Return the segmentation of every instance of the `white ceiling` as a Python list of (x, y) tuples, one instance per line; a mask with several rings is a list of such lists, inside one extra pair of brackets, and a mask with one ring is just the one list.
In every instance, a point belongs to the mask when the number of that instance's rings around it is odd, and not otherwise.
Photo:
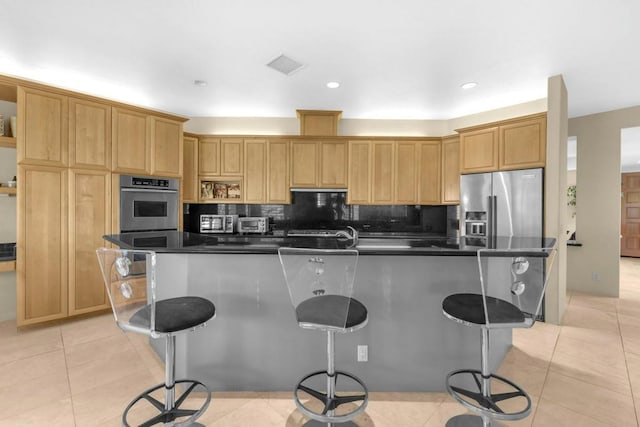
[[(344, 118), (447, 119), (545, 97), (548, 76), (563, 74), (569, 93), (569, 113), (572, 117), (640, 104), (640, 56), (637, 51), (640, 34), (640, 0), (541, 0), (525, 2), (509, 0), (459, 0), (439, 1), (417, 0), (326, 0), (319, 2), (296, 0), (111, 0), (102, 2), (81, 0), (0, 0), (0, 72), (187, 116), (294, 117), (296, 109), (342, 109)], [(289, 77), (264, 66), (282, 52), (306, 66)], [(460, 84), (476, 80), (478, 87), (462, 91)], [(333, 91), (324, 85), (332, 79), (343, 84)], [(207, 80), (207, 87), (194, 86), (193, 80)]]

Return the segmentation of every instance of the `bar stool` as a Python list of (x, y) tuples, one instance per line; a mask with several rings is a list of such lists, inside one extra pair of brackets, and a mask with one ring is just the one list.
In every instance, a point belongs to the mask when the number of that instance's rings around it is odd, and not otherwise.
[[(352, 249), (314, 249), (281, 247), (278, 252), (285, 279), (298, 324), (301, 328), (325, 331), (327, 335), (327, 370), (317, 371), (305, 376), (299, 381), (294, 390), (294, 401), (299, 410), (312, 421), (305, 425), (317, 425), (316, 422), (327, 423), (346, 423), (353, 425), (350, 421), (365, 411), (368, 401), (368, 392), (364, 383), (354, 375), (335, 369), (334, 341), (336, 332), (343, 333), (355, 331), (364, 327), (368, 321), (368, 315), (366, 307), (352, 296), (359, 251)], [(355, 388), (345, 388), (351, 391), (357, 391), (357, 394), (338, 396), (336, 389), (338, 378)], [(306, 404), (302, 402), (300, 394), (301, 390), (311, 396), (311, 401)], [(356, 408), (343, 411), (339, 410), (340, 405), (350, 403)], [(311, 406), (318, 402), (320, 403), (320, 411)]]
[[(477, 254), (480, 276), (481, 294), (469, 293), (454, 294), (445, 298), (442, 304), (443, 312), (446, 317), (466, 326), (479, 327), (481, 331), (481, 369), (464, 369), (453, 371), (447, 375), (446, 386), (448, 393), (458, 402), (473, 413), (455, 416), (447, 422), (446, 427), (498, 427), (503, 425), (493, 420), (503, 420), (510, 421), (523, 419), (531, 413), (531, 400), (528, 394), (519, 386), (506, 378), (492, 373), (489, 364), (489, 330), (499, 329), (531, 328), (539, 316), (550, 271), (557, 251), (552, 245), (548, 247), (541, 247), (533, 249), (480, 249)], [(499, 392), (492, 392), (493, 385), (499, 388)]]
[[(149, 405), (145, 407), (141, 402), (147, 402), (158, 414), (137, 425), (150, 426), (161, 423), (177, 426), (193, 425), (196, 419), (202, 415), (209, 405), (211, 398), (210, 390), (201, 382), (193, 380), (175, 380), (175, 349), (176, 335), (202, 326), (215, 315), (215, 305), (208, 300), (200, 297), (188, 296), (160, 300), (156, 300), (156, 255), (153, 251), (98, 248), (96, 252), (117, 325), (125, 332), (133, 332), (143, 334), (153, 338), (166, 338), (165, 365), (165, 382), (142, 392), (129, 403), (122, 416), (123, 426), (129, 427), (128, 415), (133, 408), (143, 409), (142, 413), (148, 413)], [(194, 390), (205, 392), (204, 403), (198, 403), (203, 399), (188, 399)], [(153, 397), (151, 393), (164, 388), (164, 403)], [(176, 398), (175, 384), (179, 384), (184, 388), (184, 392)], [(196, 409), (184, 408), (196, 404)]]

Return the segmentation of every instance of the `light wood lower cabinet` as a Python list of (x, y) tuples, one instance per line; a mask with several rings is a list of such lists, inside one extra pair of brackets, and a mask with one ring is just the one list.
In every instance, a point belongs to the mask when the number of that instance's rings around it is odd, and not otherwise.
[(18, 213), (17, 300), (17, 322), (19, 326), (38, 323), (108, 308), (109, 303), (96, 259), (95, 248), (106, 245), (102, 236), (111, 232), (111, 172), (86, 169), (70, 169), (25, 165), (18, 166), (20, 194)]
[(68, 312), (68, 254), (67, 250), (68, 228), (67, 190), (68, 184), (66, 169), (60, 168), (26, 165), (18, 165), (18, 189), (19, 193), (17, 243), (17, 325), (21, 326), (66, 317)]
[(69, 310), (69, 315), (80, 314), (110, 307), (109, 302), (96, 258), (95, 249), (105, 245), (102, 235), (110, 234), (111, 216), (111, 174), (107, 172), (70, 169), (69, 174)]

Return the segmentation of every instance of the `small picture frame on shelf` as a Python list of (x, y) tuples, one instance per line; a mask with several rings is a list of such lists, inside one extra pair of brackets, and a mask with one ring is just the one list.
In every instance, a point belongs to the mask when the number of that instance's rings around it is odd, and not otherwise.
[(220, 198), (224, 199), (228, 198), (228, 184), (224, 183), (220, 183), (216, 182), (215, 184), (214, 182), (213, 198)]
[(240, 184), (236, 183), (231, 183), (227, 184), (227, 197), (231, 199), (240, 199), (241, 195)]

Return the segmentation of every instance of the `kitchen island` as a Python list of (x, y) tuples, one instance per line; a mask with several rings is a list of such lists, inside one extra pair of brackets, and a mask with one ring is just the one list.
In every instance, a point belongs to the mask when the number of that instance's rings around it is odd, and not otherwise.
[[(159, 299), (185, 295), (197, 295), (210, 299), (216, 305), (217, 315), (204, 329), (177, 337), (177, 377), (197, 378), (214, 390), (291, 390), (303, 375), (326, 367), (326, 346), (324, 333), (298, 328), (277, 254), (278, 246), (319, 247), (344, 247), (352, 245), (350, 240), (264, 236), (215, 236), (173, 232), (155, 232), (105, 236), (106, 240), (124, 248), (149, 249), (157, 252), (157, 295)], [(475, 328), (463, 327), (443, 317), (441, 302), (447, 295), (459, 292), (480, 292), (476, 247), (456, 241), (411, 236), (375, 237), (362, 237), (355, 246), (360, 252), (354, 296), (368, 308), (370, 322), (364, 329), (348, 334), (336, 336), (336, 362), (338, 369), (350, 372), (363, 379), (371, 391), (443, 391), (447, 372), (466, 367), (476, 368), (479, 362), (480, 332)], [(492, 333), (492, 366), (498, 366), (511, 344), (511, 332), (507, 330)], [(502, 241), (503, 247), (539, 247), (542, 241)], [(368, 362), (357, 362), (357, 345), (368, 345)], [(159, 355), (163, 354), (162, 342), (153, 343)]]

